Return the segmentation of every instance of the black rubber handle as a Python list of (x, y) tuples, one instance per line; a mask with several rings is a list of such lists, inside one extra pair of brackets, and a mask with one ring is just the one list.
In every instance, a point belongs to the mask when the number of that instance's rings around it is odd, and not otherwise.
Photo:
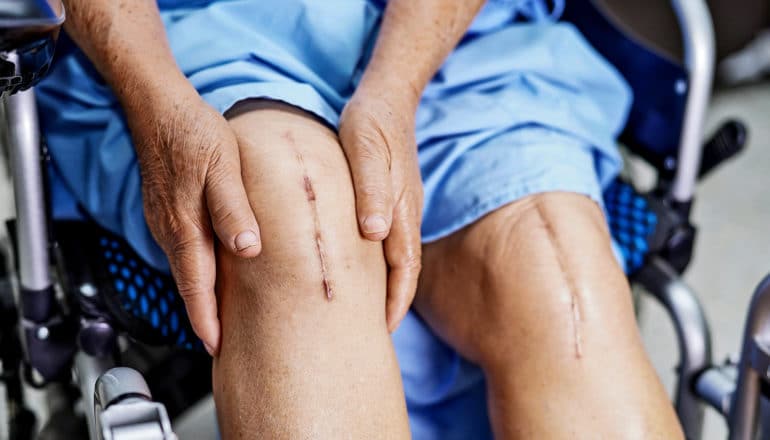
[(745, 126), (742, 122), (735, 120), (729, 120), (721, 126), (704, 146), (702, 156), (701, 164), (698, 176), (700, 180), (711, 172), (724, 162), (733, 157), (744, 149), (747, 139), (747, 130)]

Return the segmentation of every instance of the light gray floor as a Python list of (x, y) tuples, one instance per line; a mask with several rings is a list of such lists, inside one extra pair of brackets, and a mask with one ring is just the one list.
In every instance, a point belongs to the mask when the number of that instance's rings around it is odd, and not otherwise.
[[(745, 312), (752, 291), (761, 278), (770, 271), (770, 176), (770, 150), (766, 142), (770, 137), (770, 83), (719, 93), (715, 96), (709, 120), (709, 127), (713, 128), (726, 117), (737, 117), (746, 122), (750, 130), (750, 143), (747, 152), (703, 183), (695, 210), (695, 219), (700, 229), (695, 259), (686, 277), (688, 281), (699, 293), (711, 323), (715, 357), (719, 361), (729, 354), (737, 352)], [(643, 337), (655, 365), (669, 390), (673, 381), (673, 369), (676, 362), (675, 340), (673, 330), (662, 310), (652, 300), (645, 300), (641, 324)], [(181, 439), (200, 439), (202, 433), (211, 432), (212, 405), (209, 401), (202, 404), (178, 427)], [(724, 439), (726, 432), (723, 421), (709, 412), (706, 427), (706, 440)], [(4, 179), (0, 185), (0, 219), (5, 219), (10, 211), (11, 191)], [(0, 421), (5, 419), (3, 407), (0, 401)], [(0, 438), (4, 438), (5, 428), (0, 426)]]

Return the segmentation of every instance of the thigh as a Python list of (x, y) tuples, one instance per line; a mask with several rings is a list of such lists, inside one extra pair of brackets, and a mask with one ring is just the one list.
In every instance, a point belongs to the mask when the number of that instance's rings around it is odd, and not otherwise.
[(335, 133), (305, 113), (283, 104), (251, 101), (228, 115), (239, 141), (244, 184), (261, 229), (263, 246), (261, 255), (251, 260), (240, 260), (223, 251), (219, 251), (217, 288), (222, 326), (221, 354), (215, 362), (215, 392), (220, 416), (227, 420), (223, 433), (251, 438), (402, 438), (407, 436), (406, 415), (398, 368), (385, 322), (385, 288), (386, 270), (381, 244), (361, 239), (355, 218), (354, 197), (348, 168)]
[(529, 197), (503, 207), (453, 235), (424, 247), (424, 269), (415, 305), (432, 328), (462, 354), (481, 365), (487, 375), (494, 428), (499, 438), (675, 438), (679, 430), (669, 401), (644, 352), (635, 321), (628, 283), (612, 252), (609, 234), (601, 208), (588, 197), (567, 193), (545, 193)]

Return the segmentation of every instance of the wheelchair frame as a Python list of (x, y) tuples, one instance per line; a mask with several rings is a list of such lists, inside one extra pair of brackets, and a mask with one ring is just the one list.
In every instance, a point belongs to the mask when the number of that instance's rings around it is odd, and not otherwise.
[[(111, 353), (117, 345), (116, 332), (103, 317), (83, 316), (73, 330), (64, 321), (51, 266), (51, 249), (55, 249), (50, 237), (40, 135), (34, 93), (32, 89), (9, 95), (5, 101), (17, 219), (16, 264), (18, 275), (17, 303), (22, 313), (19, 331), (31, 379), (55, 380), (48, 373), (70, 358), (75, 334), (80, 348), (73, 359), (76, 378), (87, 410), (86, 415), (91, 439), (118, 439), (127, 434), (141, 435), (145, 438), (175, 439), (165, 408), (151, 400), (149, 389), (139, 373), (133, 370), (116, 366)], [(758, 412), (760, 397), (768, 394), (770, 383), (770, 276), (761, 283), (749, 308), (740, 363), (736, 365), (713, 366), (708, 325), (695, 293), (682, 281), (677, 271), (661, 258), (653, 258), (632, 280), (645, 288), (664, 306), (673, 321), (678, 339), (680, 362), (674, 399), (676, 410), (688, 439), (701, 438), (705, 402), (727, 418), (731, 440), (755, 439), (760, 423)], [(715, 54), (714, 34), (705, 0), (670, 0), (683, 31), (689, 89), (679, 151), (678, 166), (666, 199), (688, 211), (694, 196), (701, 158), (703, 128), (711, 91)], [(77, 294), (89, 299), (97, 294), (94, 285), (82, 284)], [(730, 376), (737, 369), (737, 379)]]
[[(71, 330), (65, 326), (57, 306), (56, 292), (52, 275), (46, 197), (38, 118), (34, 91), (30, 89), (9, 96), (6, 102), (12, 173), (17, 220), (17, 263), (20, 305), (22, 310), (21, 331), (26, 360), (31, 368), (32, 380), (42, 375), (40, 370), (45, 370), (69, 357), (67, 343), (75, 342), (66, 337)], [(140, 374), (131, 368), (117, 367), (112, 354), (117, 347), (116, 335), (110, 325), (102, 317), (82, 317), (77, 330), (79, 350), (74, 358), (74, 370), (85, 406), (94, 410), (85, 410), (90, 437), (94, 439), (119, 440), (124, 437), (169, 440), (176, 439), (164, 406), (152, 400), (148, 386)], [(82, 284), (77, 292), (87, 298), (97, 294), (94, 285)], [(57, 353), (51, 357), (47, 351)]]

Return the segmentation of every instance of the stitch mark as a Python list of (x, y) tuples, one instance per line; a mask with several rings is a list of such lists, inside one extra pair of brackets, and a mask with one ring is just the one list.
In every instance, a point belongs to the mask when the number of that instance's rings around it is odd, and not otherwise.
[(573, 291), (571, 295), (572, 301), (571, 303), (572, 307), (573, 328), (575, 347), (576, 357), (581, 359), (582, 355), (582, 339), (579, 327), (581, 323), (581, 318), (580, 309), (579, 305), (577, 301), (577, 296)]
[(324, 290), (326, 294), (327, 300), (331, 300), (333, 296), (332, 286), (328, 276), (328, 270), (326, 264), (326, 258), (323, 244), (322, 239), (319, 232), (316, 235), (316, 246), (319, 257), (320, 267), (321, 265), (322, 281), (322, 285)]
[(333, 294), (333, 289), (328, 270), (325, 248), (321, 232), (319, 212), (317, 206), (316, 195), (302, 157), (298, 152), (297, 159), (302, 168), (303, 176), (303, 186), (309, 203), (310, 203), (312, 212), (314, 225), (316, 250), (318, 255), (321, 271), (323, 292), (325, 292), (327, 300), (332, 300)]
[(310, 176), (304, 175), (304, 187), (306, 192), (307, 198), (307, 200), (311, 202), (315, 202), (316, 198), (316, 196), (309, 177)]
[(541, 207), (539, 202), (535, 199), (535, 205), (537, 213), (542, 221), (548, 236), (549, 241), (555, 252), (558, 265), (565, 282), (569, 290), (571, 301), (570, 307), (575, 354), (576, 358), (580, 359), (583, 355), (582, 342), (582, 337), (580, 327), (582, 320), (578, 294), (575, 281), (570, 274), (566, 266), (562, 252), (557, 240), (553, 227)]

